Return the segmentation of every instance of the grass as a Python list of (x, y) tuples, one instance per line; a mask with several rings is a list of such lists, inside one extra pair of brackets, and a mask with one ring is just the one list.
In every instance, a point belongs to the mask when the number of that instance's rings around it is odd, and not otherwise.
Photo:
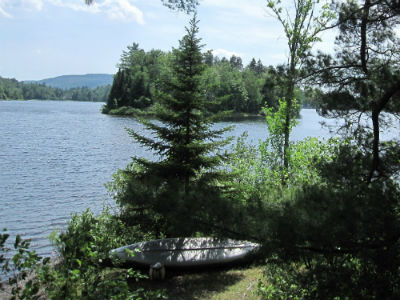
[[(147, 290), (165, 290), (169, 300), (198, 300), (202, 299), (213, 300), (259, 300), (262, 298), (256, 294), (257, 283), (259, 278), (261, 278), (265, 266), (256, 265), (248, 267), (229, 269), (206, 270), (195, 272), (174, 273), (167, 270), (167, 277), (164, 281), (150, 280), (144, 280), (139, 282), (139, 286)], [(5, 300), (10, 298), (10, 288), (7, 284), (5, 287), (7, 292), (0, 291), (0, 300)], [(40, 299), (46, 299), (45, 293)], [(133, 283), (136, 289), (138, 283)]]
[(199, 299), (218, 300), (257, 300), (262, 299), (256, 294), (256, 290), (258, 279), (262, 277), (263, 266), (253, 266), (246, 268), (238, 268), (226, 270), (207, 270), (196, 273), (167, 274), (167, 278), (162, 281), (149, 281), (144, 282), (144, 288), (152, 290), (165, 289), (169, 299), (178, 300), (195, 300)]

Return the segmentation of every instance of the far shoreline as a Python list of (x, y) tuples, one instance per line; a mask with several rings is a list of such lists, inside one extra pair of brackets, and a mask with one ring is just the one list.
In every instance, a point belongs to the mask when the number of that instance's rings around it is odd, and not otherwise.
[[(134, 118), (138, 116), (147, 118), (151, 118), (155, 116), (155, 115), (151, 108), (144, 110), (139, 109), (131, 107), (125, 106), (115, 109), (110, 110), (104, 105), (102, 109), (102, 113), (108, 115), (112, 116), (127, 117)], [(225, 121), (235, 121), (256, 120), (260, 120), (266, 117), (261, 113), (256, 114), (246, 113), (233, 112), (229, 113), (220, 120)]]

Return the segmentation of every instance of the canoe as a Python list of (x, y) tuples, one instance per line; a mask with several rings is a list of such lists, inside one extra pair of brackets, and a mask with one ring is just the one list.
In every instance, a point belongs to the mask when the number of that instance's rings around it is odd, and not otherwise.
[(111, 250), (110, 255), (123, 263), (130, 263), (134, 265), (148, 267), (160, 262), (164, 266), (170, 268), (181, 268), (202, 267), (222, 265), (245, 261), (260, 248), (260, 245), (253, 242), (228, 239), (208, 238), (168, 238), (136, 243), (115, 249)]

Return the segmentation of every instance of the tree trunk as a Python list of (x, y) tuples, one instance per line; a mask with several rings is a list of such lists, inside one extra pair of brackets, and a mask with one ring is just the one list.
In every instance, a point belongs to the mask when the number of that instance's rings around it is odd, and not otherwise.
[[(295, 68), (295, 53), (292, 53), (290, 63), (288, 77), (288, 88), (286, 98), (287, 107), (286, 112), (285, 118), (284, 139), (285, 140), (284, 144), (283, 159), (284, 171), (288, 172), (289, 168), (289, 156), (290, 130), (291, 120), (293, 116), (292, 111), (294, 92), (294, 81), (296, 69)], [(286, 178), (284, 173), (281, 180), (284, 186), (286, 183)], [(291, 51), (294, 52), (296, 51)]]
[(375, 107), (372, 112), (373, 133), (373, 159), (370, 172), (368, 179), (368, 182), (371, 182), (375, 172), (379, 172), (379, 166), (380, 162), (379, 151), (380, 136), (379, 123), (379, 119), (380, 111), (379, 109)]

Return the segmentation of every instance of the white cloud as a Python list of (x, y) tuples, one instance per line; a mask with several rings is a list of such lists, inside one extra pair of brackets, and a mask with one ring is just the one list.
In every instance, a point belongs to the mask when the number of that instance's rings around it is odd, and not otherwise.
[(224, 49), (219, 48), (217, 49), (212, 50), (213, 55), (216, 56), (223, 56), (229, 58), (233, 56), (233, 55), (237, 56), (241, 56), (242, 55), (236, 52), (232, 51), (231, 51)]
[(25, 9), (31, 10), (38, 11), (42, 10), (43, 6), (43, 1), (41, 0), (21, 0), (22, 4), (23, 5)]
[(42, 10), (43, 6), (43, 0), (0, 0), (0, 17), (2, 16), (6, 18), (13, 18), (13, 14), (9, 12), (11, 11), (23, 10), (28, 11), (38, 11)]
[(11, 18), (12, 18), (12, 15), (8, 13), (2, 8), (1, 3), (0, 1), (0, 17)]
[(133, 0), (96, 0), (93, 4), (89, 6), (85, 4), (83, 0), (47, 0), (52, 4), (61, 7), (69, 8), (78, 11), (83, 11), (93, 13), (97, 13), (104, 14), (111, 19), (127, 22), (136, 22), (141, 25), (145, 24), (144, 20), (143, 13), (139, 8), (132, 4)]
[(134, 0), (97, 0), (90, 6), (85, 4), (83, 0), (0, 0), (0, 17), (11, 18), (19, 11), (23, 10), (28, 11), (41, 11), (46, 4), (71, 9), (75, 11), (80, 11), (98, 14), (103, 14), (112, 19), (127, 22), (136, 22), (141, 25), (145, 24), (143, 12), (133, 4)]
[(85, 4), (83, 0), (47, 0), (49, 3), (55, 6), (72, 9), (72, 10), (77, 11), (82, 11), (94, 13), (99, 13), (100, 11), (99, 6), (97, 2), (89, 6)]
[(128, 0), (107, 0), (100, 4), (99, 3), (99, 7), (103, 9), (106, 14), (112, 19), (115, 19), (129, 22), (130, 21), (135, 21), (141, 25), (145, 24), (143, 16), (143, 12), (135, 6)]

